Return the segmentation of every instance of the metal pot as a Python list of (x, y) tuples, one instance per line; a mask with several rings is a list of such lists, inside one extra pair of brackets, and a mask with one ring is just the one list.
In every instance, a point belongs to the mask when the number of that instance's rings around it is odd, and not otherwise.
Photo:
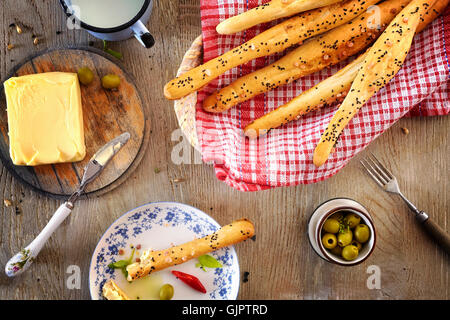
[(131, 38), (131, 37), (135, 36), (144, 47), (149, 48), (153, 46), (155, 42), (153, 37), (145, 26), (149, 19), (152, 11), (153, 4), (153, 0), (146, 0), (137, 15), (127, 22), (118, 26), (107, 28), (98, 27), (90, 25), (84, 22), (77, 17), (75, 8), (71, 4), (71, 0), (59, 0), (66, 14), (71, 20), (69, 20), (72, 25), (77, 25), (86, 30), (95, 37), (107, 41), (119, 41)]

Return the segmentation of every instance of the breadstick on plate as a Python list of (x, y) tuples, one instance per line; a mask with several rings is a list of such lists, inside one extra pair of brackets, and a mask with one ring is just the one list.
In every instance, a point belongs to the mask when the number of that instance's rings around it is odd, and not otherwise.
[(219, 34), (233, 34), (250, 28), (256, 25), (274, 20), (291, 16), (295, 14), (313, 9), (330, 5), (341, 1), (343, 0), (273, 0), (269, 2), (223, 21), (217, 25), (216, 30)]
[(364, 54), (333, 75), (300, 95), (292, 100), (251, 123), (244, 128), (244, 132), (246, 136), (252, 139), (267, 133), (271, 129), (276, 128), (289, 122), (297, 119), (301, 116), (317, 109), (324, 107), (344, 98), (357, 74), (358, 71), (362, 64), (364, 58)]
[(247, 42), (181, 75), (167, 83), (164, 88), (164, 94), (167, 99), (173, 100), (178, 99), (196, 91), (227, 71), (235, 67), (257, 58), (266, 56), (283, 51), (288, 48), (314, 36), (321, 34), (340, 25), (344, 24), (365, 11), (369, 6), (378, 2), (379, 0), (348, 0), (325, 7), (316, 9), (300, 14), (277, 25), (259, 34)]
[[(314, 87), (304, 92), (297, 97), (267, 114), (255, 120), (244, 128), (244, 132), (246, 136), (252, 139), (264, 134), (273, 129), (297, 119), (301, 116), (315, 110), (337, 102), (342, 102), (351, 86), (362, 63), (364, 55), (361, 56), (329, 78), (321, 82)], [(442, 13), (447, 6), (450, 0), (438, 0), (432, 8), (428, 10), (422, 18), (418, 27), (416, 33), (420, 32), (438, 16)]]
[(153, 272), (167, 268), (172, 266), (181, 264), (189, 260), (222, 248), (226, 247), (253, 237), (254, 233), (254, 226), (248, 219), (236, 220), (230, 224), (226, 225), (212, 234), (205, 237), (163, 250), (155, 251), (151, 250), (147, 250), (143, 252), (140, 258), (140, 262), (131, 264), (127, 266), (128, 277), (128, 281), (132, 281), (145, 276)]
[(361, 68), (358, 72), (349, 92), (333, 117), (315, 149), (313, 159), (314, 164), (319, 167), (325, 163), (344, 128), (364, 104), (376, 93), (381, 89), (395, 76), (402, 66), (410, 49), (414, 35), (423, 15), (432, 7), (437, 0), (413, 0), (410, 4), (403, 9), (394, 19), (375, 43), (368, 51)]
[[(287, 54), (279, 60), (265, 67), (241, 77), (230, 84), (207, 97), (203, 102), (203, 109), (210, 112), (222, 112), (240, 103), (248, 100), (256, 96), (291, 82), (302, 77), (313, 73), (335, 64), (363, 50), (372, 44), (385, 27), (405, 5), (412, 0), (388, 0), (378, 5), (378, 10), (370, 10), (360, 15), (349, 22), (312, 39)], [(380, 26), (375, 25), (373, 18), (374, 12), (379, 13)]]
[(131, 300), (123, 291), (120, 287), (118, 287), (114, 280), (110, 279), (103, 285), (102, 292), (103, 296), (108, 300)]

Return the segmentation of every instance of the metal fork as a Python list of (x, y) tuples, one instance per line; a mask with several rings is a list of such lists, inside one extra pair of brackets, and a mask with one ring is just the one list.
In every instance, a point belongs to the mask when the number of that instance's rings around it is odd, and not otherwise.
[(418, 209), (415, 205), (404, 196), (400, 190), (396, 177), (372, 154), (371, 155), (360, 161), (363, 166), (371, 177), (375, 180), (376, 183), (386, 191), (400, 196), (415, 215), (417, 220), (434, 240), (449, 254), (450, 252), (450, 235), (430, 218), (427, 213)]

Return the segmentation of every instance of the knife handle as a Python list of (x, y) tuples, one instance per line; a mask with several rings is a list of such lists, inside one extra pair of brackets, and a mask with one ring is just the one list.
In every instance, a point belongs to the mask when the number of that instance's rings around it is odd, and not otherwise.
[(5, 268), (5, 272), (8, 277), (13, 277), (27, 270), (41, 250), (47, 241), (54, 232), (65, 219), (71, 212), (72, 208), (72, 204), (66, 202), (59, 207), (45, 227), (40, 233), (30, 244), (15, 255), (8, 261)]

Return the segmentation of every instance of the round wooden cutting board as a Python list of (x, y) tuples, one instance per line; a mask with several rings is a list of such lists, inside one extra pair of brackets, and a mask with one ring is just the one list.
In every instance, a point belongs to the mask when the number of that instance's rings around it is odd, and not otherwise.
[[(88, 48), (65, 48), (49, 50), (29, 58), (15, 68), (8, 77), (37, 73), (57, 71), (70, 72), (76, 72), (79, 68), (87, 66), (95, 73), (94, 81), (88, 86), (80, 85), (81, 89), (86, 150), (87, 154), (84, 160), (79, 162), (36, 166), (17, 166), (12, 163), (9, 154), (9, 145), (6, 103), (3, 86), (0, 93), (0, 157), (5, 167), (18, 179), (35, 190), (57, 198), (67, 197), (77, 189), (84, 171), (85, 166), (95, 152), (107, 142), (124, 132), (129, 132), (131, 136), (130, 140), (111, 161), (97, 178), (86, 187), (86, 195), (100, 195), (116, 187), (128, 177), (141, 160), (146, 148), (149, 136), (149, 121), (139, 93), (134, 83), (133, 78), (106, 54), (99, 50)], [(118, 74), (121, 80), (118, 90), (114, 91), (103, 89), (101, 85), (101, 77), (110, 73)]]

